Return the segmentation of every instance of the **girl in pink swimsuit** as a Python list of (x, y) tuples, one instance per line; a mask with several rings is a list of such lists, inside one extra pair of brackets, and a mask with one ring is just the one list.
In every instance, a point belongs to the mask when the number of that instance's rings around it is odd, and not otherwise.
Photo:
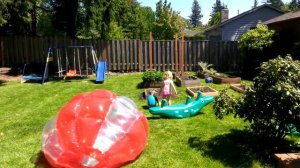
[(171, 104), (171, 100), (170, 100), (172, 92), (172, 88), (174, 91), (176, 95), (177, 93), (177, 92), (172, 79), (172, 72), (168, 71), (167, 70), (164, 74), (164, 79), (162, 89), (161, 88), (163, 98), (167, 100), (169, 105)]

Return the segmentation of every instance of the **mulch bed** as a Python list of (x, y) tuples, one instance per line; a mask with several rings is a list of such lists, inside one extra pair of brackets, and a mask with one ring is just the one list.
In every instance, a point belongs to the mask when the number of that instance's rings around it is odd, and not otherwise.
[(13, 81), (20, 80), (22, 76), (19, 71), (9, 67), (0, 67), (0, 81)]

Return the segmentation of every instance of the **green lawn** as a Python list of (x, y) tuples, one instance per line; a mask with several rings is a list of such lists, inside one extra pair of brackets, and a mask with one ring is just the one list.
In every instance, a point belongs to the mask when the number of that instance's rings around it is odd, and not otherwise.
[[(74, 96), (79, 93), (91, 91), (95, 89), (105, 88), (114, 92), (118, 95), (126, 96), (132, 99), (138, 106), (139, 110), (143, 112), (148, 118), (150, 130), (146, 148), (137, 160), (126, 167), (191, 167), (211, 167), (215, 168), (222, 167), (263, 167), (270, 166), (260, 159), (259, 154), (253, 151), (248, 144), (249, 140), (247, 132), (243, 129), (247, 124), (241, 120), (230, 116), (222, 120), (216, 120), (211, 104), (203, 108), (199, 115), (190, 118), (178, 119), (154, 118), (145, 107), (147, 104), (145, 100), (138, 99), (144, 90), (136, 87), (141, 81), (141, 74), (132, 74), (130, 75), (112, 75), (102, 84), (95, 84), (92, 79), (66, 81), (50, 81), (43, 85), (35, 83), (29, 83), (21, 84), (17, 82), (4, 83), (0, 84), (0, 157), (0, 167), (14, 167), (18, 168), (23, 167), (27, 168), (34, 167), (47, 167), (41, 151), (41, 136), (42, 130), (47, 121), (57, 114), (60, 108)], [(172, 100), (172, 104), (181, 103), (185, 101), (186, 93), (184, 87), (177, 87), (178, 91), (178, 98)], [(229, 85), (222, 85), (208, 84), (213, 88), (219, 90)], [(230, 93), (238, 97), (238, 94), (230, 89)], [(204, 81), (201, 78), (201, 84), (206, 85)]]

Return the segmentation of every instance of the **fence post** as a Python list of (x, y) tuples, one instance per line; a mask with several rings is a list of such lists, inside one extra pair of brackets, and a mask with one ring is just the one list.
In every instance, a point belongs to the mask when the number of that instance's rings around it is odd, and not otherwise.
[(152, 69), (153, 68), (152, 61), (152, 56), (153, 58), (152, 51), (152, 43), (153, 45), (152, 40), (153, 42), (152, 36), (152, 32), (150, 32), (149, 37), (149, 69)]
[(184, 33), (182, 30), (181, 37), (181, 62), (180, 60), (181, 64), (180, 69), (181, 73), (181, 77), (184, 73)]
[(178, 68), (179, 70), (178, 65), (178, 36), (176, 33), (175, 38), (175, 64), (176, 74), (178, 74)]

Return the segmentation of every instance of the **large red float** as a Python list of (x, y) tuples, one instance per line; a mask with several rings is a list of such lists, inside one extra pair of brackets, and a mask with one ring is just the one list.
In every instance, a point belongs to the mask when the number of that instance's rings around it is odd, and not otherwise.
[(97, 90), (90, 93), (86, 93), (80, 94), (72, 98), (60, 111), (57, 116), (46, 124), (43, 131), (43, 151), (50, 164), (55, 167), (77, 168), (86, 167), (119, 167), (136, 159), (146, 146), (148, 134), (148, 125), (146, 117), (142, 113), (138, 111), (133, 101), (126, 97), (118, 97), (113, 93), (107, 90)]

